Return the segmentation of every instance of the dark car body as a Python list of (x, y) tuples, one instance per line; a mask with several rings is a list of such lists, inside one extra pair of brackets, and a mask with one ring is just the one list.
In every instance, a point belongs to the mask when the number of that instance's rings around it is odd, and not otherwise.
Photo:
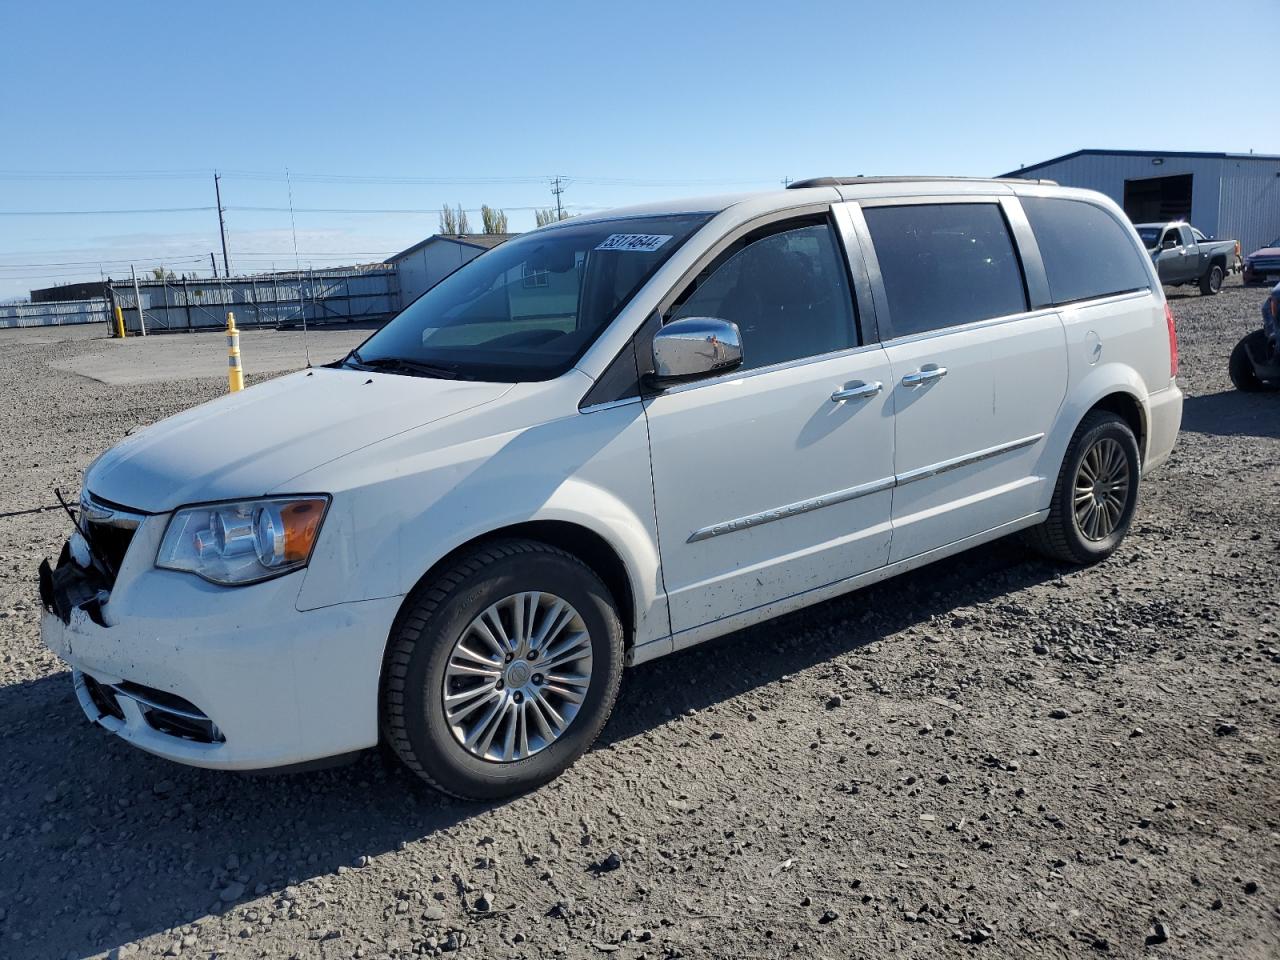
[(1270, 286), (1280, 281), (1280, 238), (1277, 238), (1269, 245), (1254, 251), (1245, 258), (1243, 270), (1243, 280), (1246, 285), (1264, 284)]

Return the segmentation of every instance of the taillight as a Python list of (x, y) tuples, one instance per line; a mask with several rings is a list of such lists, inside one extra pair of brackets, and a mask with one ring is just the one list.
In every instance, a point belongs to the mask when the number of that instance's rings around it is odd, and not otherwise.
[(1176, 378), (1178, 371), (1178, 346), (1175, 320), (1170, 307), (1166, 301), (1165, 308), (1165, 315), (1167, 323), (1170, 353), (1170, 379)]

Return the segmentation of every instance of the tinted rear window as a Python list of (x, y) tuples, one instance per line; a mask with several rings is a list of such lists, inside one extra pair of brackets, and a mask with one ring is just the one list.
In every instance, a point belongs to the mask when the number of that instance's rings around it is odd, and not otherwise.
[(1021, 268), (999, 206), (988, 202), (868, 207), (864, 211), (889, 303), (889, 318), (894, 338), (1027, 311), (1027, 303)]
[(1036, 238), (1044, 265), (1053, 303), (1058, 304), (1149, 288), (1150, 281), (1145, 254), (1137, 248), (1124, 228), (1105, 210), (1088, 202), (1064, 199), (1032, 197), (1022, 198), (1021, 202)]

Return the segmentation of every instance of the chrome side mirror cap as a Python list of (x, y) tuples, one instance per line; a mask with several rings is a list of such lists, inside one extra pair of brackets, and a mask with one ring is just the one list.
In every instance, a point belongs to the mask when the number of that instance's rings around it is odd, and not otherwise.
[(689, 317), (670, 322), (656, 332), (652, 341), (653, 373), (649, 382), (659, 387), (697, 378), (727, 372), (741, 365), (744, 360), (740, 332), (736, 324), (723, 319), (708, 317)]

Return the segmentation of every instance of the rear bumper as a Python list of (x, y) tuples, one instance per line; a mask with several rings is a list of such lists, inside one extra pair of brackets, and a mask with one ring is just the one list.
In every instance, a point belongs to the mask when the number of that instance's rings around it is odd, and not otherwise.
[(243, 588), (216, 588), (189, 575), (154, 570), (140, 576), (127, 595), (127, 609), (118, 609), (114, 596), (97, 611), (75, 606), (66, 621), (48, 608), (40, 619), (43, 643), (72, 667), (77, 697), (89, 719), (142, 750), (179, 762), (206, 768), (259, 769), (293, 765), (373, 746), (377, 741), (378, 685), (383, 651), (399, 598), (339, 604), (302, 613), (295, 609), (298, 575)]
[(1143, 474), (1158, 467), (1168, 459), (1176, 443), (1182, 418), (1183, 394), (1176, 382), (1172, 381), (1167, 389), (1148, 395), (1148, 423), (1146, 451), (1143, 463)]

